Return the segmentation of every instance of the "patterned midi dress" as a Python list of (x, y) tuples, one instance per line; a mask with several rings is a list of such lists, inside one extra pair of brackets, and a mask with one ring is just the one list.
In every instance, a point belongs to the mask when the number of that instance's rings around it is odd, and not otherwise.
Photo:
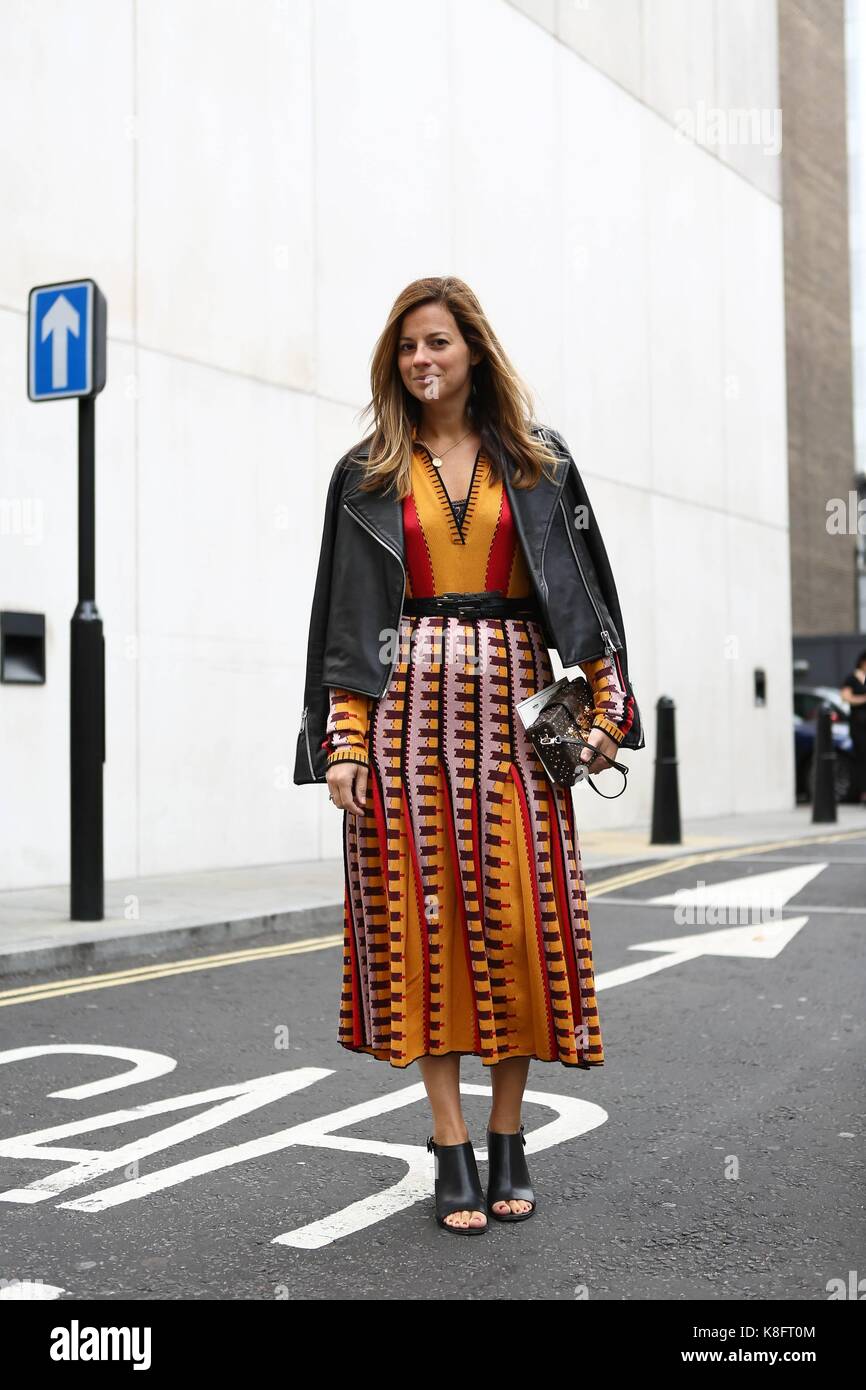
[[(594, 984), (590, 923), (571, 790), (550, 783), (514, 706), (555, 679), (540, 624), (531, 618), (403, 615), (389, 689), (379, 698), (331, 687), (325, 741), (328, 763), (354, 761), (369, 767), (363, 817), (344, 811), (344, 951), (338, 1037), (341, 1046), (403, 1068), (424, 1054), (472, 1053), (488, 1066), (517, 1055), (589, 1069), (605, 1061)], [(532, 595), (532, 585), (504, 486), (479, 450), (466, 499), (454, 502), (427, 449), (414, 440), (411, 493), (402, 501), (408, 597), (495, 589), (511, 597)], [(595, 724), (620, 743), (631, 724), (631, 706), (613, 657), (580, 663), (594, 693)]]

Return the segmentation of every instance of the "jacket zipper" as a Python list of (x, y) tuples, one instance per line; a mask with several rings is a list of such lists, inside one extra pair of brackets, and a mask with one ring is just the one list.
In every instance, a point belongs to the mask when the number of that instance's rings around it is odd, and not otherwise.
[(309, 767), (312, 775), (315, 776), (315, 772), (312, 761), (307, 724), (308, 706), (304, 706), (301, 728), (304, 734)]
[(395, 630), (396, 634), (396, 652), (385, 685), (381, 691), (373, 692), (359, 692), (367, 694), (376, 699), (381, 698), (387, 690), (393, 675), (400, 649), (400, 632), (403, 606), (406, 589), (406, 572), (404, 563), (398, 552), (381, 537), (345, 500), (342, 507), (387, 550), (395, 557), (400, 565), (403, 578), (403, 585), (400, 603), (400, 609)]
[[(544, 602), (549, 616), (549, 591), (544, 573), (544, 559), (548, 537), (549, 537), (550, 527), (548, 526), (542, 546), (542, 550), (539, 565), (539, 575), (541, 582), (544, 598)], [(550, 441), (546, 430), (542, 429), (540, 432), (545, 443), (551, 448), (553, 447)], [(515, 515), (515, 523), (518, 527), (518, 531), (520, 534), (520, 528)], [(565, 480), (564, 477), (562, 486), (564, 486)]]
[(593, 606), (599, 623), (600, 631), (606, 654), (613, 657), (617, 664), (620, 682), (625, 688), (616, 653), (617, 651), (612, 641), (609, 631), (601, 625), (603, 620), (595, 598), (588, 585), (582, 565), (570, 533), (568, 518), (564, 503), (560, 496), (560, 506), (562, 510), (567, 536), (586, 592)]

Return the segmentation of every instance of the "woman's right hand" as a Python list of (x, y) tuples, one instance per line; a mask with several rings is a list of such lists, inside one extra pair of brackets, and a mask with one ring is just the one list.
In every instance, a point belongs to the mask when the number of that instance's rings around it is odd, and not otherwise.
[(363, 816), (365, 812), (365, 804), (368, 775), (368, 767), (352, 762), (337, 762), (326, 770), (326, 779), (330, 793), (331, 800), (338, 809), (347, 810), (350, 814)]

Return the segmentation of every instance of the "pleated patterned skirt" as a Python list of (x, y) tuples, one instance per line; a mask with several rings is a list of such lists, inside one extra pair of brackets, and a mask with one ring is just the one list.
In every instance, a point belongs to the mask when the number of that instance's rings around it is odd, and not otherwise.
[(340, 1044), (403, 1068), (423, 1054), (477, 1054), (486, 1066), (517, 1055), (586, 1068), (604, 1063), (596, 998), (587, 902), (570, 789), (550, 785), (527, 737), (515, 705), (555, 679), (539, 624), (527, 618), (467, 618), (402, 615), (399, 654), (386, 694), (370, 704), (368, 784), (364, 817), (344, 813), (345, 943), (339, 1035)]

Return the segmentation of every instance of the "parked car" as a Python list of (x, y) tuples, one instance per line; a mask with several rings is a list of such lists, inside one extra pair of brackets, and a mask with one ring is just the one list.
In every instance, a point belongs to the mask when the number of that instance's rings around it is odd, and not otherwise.
[(817, 713), (823, 701), (830, 705), (831, 732), (836, 753), (835, 780), (836, 802), (841, 803), (853, 800), (853, 747), (850, 735), (848, 707), (842, 699), (838, 688), (798, 686), (793, 691), (796, 782), (797, 801), (812, 801), (814, 786), (814, 752)]

